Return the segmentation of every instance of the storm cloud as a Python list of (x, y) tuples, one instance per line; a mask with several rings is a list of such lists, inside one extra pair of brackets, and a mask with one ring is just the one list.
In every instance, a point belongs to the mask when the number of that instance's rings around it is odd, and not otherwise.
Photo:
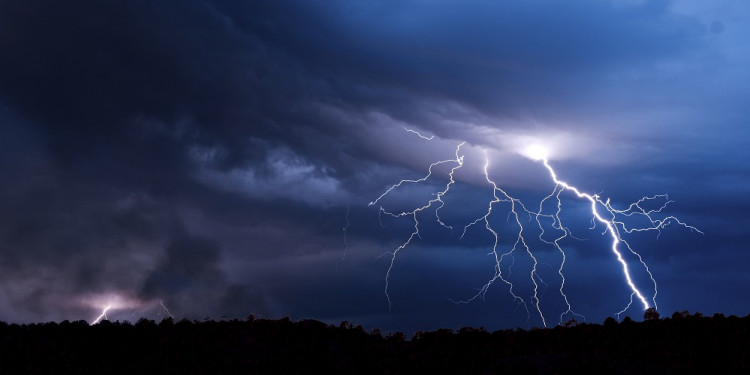
[[(0, 319), (14, 321), (93, 319), (111, 296), (125, 296), (134, 302), (109, 318), (134, 319), (132, 314), (158, 315), (160, 301), (178, 318), (262, 316), (346, 320), (387, 329), (413, 330), (468, 325), (511, 327), (527, 324), (505, 289), (498, 286), (482, 301), (460, 306), (450, 301), (470, 296), (492, 276), (491, 238), (479, 231), (464, 240), (438, 227), (427, 227), (420, 241), (404, 251), (391, 280), (392, 311), (383, 292), (388, 253), (408, 238), (413, 222), (383, 219), (369, 203), (402, 178), (422, 178), (431, 162), (453, 158), (456, 146), (465, 140), (466, 166), (445, 209), (446, 220), (461, 226), (483, 213), (490, 193), (482, 174), (485, 153), (493, 158), (489, 169), (500, 185), (533, 202), (552, 188), (543, 168), (517, 154), (529, 143), (545, 143), (555, 166), (565, 179), (624, 205), (644, 195), (670, 193), (669, 211), (705, 232), (701, 235), (669, 227), (660, 235), (633, 239), (659, 282), (660, 309), (746, 314), (750, 307), (731, 293), (737, 285), (744, 285), (750, 184), (748, 126), (749, 6), (724, 0), (707, 5), (693, 0), (531, 1), (159, 1), (91, 1), (71, 3), (36, 0), (0, 3), (0, 171)], [(570, 250), (571, 296), (590, 319), (599, 321), (622, 308), (628, 297), (626, 289), (613, 291), (618, 269), (608, 254), (590, 252), (583, 243)], [(444, 172), (432, 184), (397, 193), (389, 203), (408, 209), (445, 184)], [(436, 137), (428, 142), (405, 128)]]

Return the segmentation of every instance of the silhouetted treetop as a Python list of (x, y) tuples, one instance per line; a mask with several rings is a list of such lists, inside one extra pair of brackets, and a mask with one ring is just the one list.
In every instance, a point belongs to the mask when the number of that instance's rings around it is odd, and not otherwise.
[(483, 328), (462, 327), (456, 331), (449, 329), (417, 332), (410, 341), (402, 332), (387, 332), (384, 337), (378, 329), (368, 333), (360, 326), (346, 321), (333, 325), (314, 320), (291, 321), (288, 317), (276, 320), (254, 318), (245, 320), (197, 321), (165, 319), (158, 323), (152, 320), (140, 319), (134, 324), (106, 320), (92, 326), (83, 321), (23, 325), (0, 322), (1, 373), (181, 373), (460, 373), (580, 373), (581, 369), (610, 374), (637, 373), (693, 373), (703, 369), (732, 373), (747, 372), (750, 362), (750, 317), (715, 315), (711, 318), (686, 312), (674, 313), (671, 319), (659, 319), (655, 311), (644, 314), (645, 323), (638, 323), (627, 317), (619, 324), (614, 318), (607, 318), (602, 325), (582, 323), (559, 326), (549, 329), (487, 331)]

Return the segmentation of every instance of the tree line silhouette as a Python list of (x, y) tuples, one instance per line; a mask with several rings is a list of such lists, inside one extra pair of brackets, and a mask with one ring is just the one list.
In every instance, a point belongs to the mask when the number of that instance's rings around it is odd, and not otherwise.
[(246, 373), (449, 373), (453, 374), (498, 373), (571, 373), (586, 369), (609, 374), (653, 373), (666, 374), (694, 373), (704, 370), (738, 373), (750, 369), (750, 317), (715, 315), (707, 318), (698, 313), (678, 312), (662, 320), (656, 311), (648, 310), (643, 322), (635, 322), (627, 316), (621, 323), (610, 317), (601, 324), (580, 323), (575, 321), (549, 329), (519, 329), (490, 332), (482, 328), (440, 329), (428, 332), (420, 331), (410, 338), (399, 332), (383, 334), (377, 329), (369, 332), (348, 322), (332, 325), (313, 320), (291, 321), (288, 317), (277, 320), (257, 319), (251, 315), (246, 320), (197, 321), (165, 319), (159, 322), (142, 318), (135, 323), (105, 320), (93, 326), (82, 320), (19, 325), (0, 322), (0, 373), (12, 374), (65, 373), (129, 374), (146, 372), (163, 374)]

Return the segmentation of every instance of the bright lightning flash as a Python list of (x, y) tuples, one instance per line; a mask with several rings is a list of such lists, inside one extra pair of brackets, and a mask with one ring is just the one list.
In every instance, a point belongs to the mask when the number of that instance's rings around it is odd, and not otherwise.
[(521, 154), (533, 160), (537, 161), (546, 160), (549, 156), (549, 150), (547, 147), (537, 144), (533, 144), (521, 152)]
[(113, 305), (109, 304), (103, 308), (102, 313), (90, 324), (93, 325), (99, 323), (102, 319), (107, 320), (108, 320), (107, 313), (112, 307), (112, 306)]
[(105, 294), (90, 296), (82, 300), (83, 305), (100, 310), (100, 314), (90, 323), (93, 325), (109, 319), (108, 315), (114, 311), (123, 310), (128, 310), (132, 312), (138, 312), (142, 313), (146, 311), (152, 311), (156, 308), (160, 309), (159, 315), (163, 315), (173, 317), (165, 305), (162, 300), (143, 300), (123, 294)]
[[(556, 185), (552, 193), (543, 199), (540, 205), (540, 210), (537, 217), (542, 216), (541, 207), (545, 200), (555, 197), (557, 203), (558, 211), (553, 215), (559, 229), (569, 234), (569, 230), (560, 224), (559, 209), (562, 205), (559, 194), (566, 190), (572, 191), (577, 197), (589, 201), (591, 205), (591, 213), (596, 221), (604, 225), (611, 238), (611, 250), (622, 267), (622, 271), (627, 284), (632, 292), (630, 303), (621, 311), (617, 313), (618, 316), (630, 307), (633, 296), (637, 297), (645, 310), (651, 306), (648, 300), (635, 284), (631, 275), (628, 264), (623, 257), (621, 250), (624, 248), (637, 257), (653, 284), (654, 295), (649, 299), (653, 302), (653, 307), (657, 307), (656, 298), (658, 287), (653, 275), (639, 253), (633, 250), (629, 243), (621, 237), (622, 232), (631, 233), (635, 231), (639, 232), (646, 231), (659, 231), (671, 223), (675, 223), (698, 233), (703, 233), (696, 228), (687, 224), (672, 216), (661, 219), (654, 218), (652, 214), (660, 212), (671, 202), (666, 194), (649, 197), (643, 197), (638, 201), (632, 204), (626, 210), (620, 210), (613, 208), (608, 198), (605, 202), (596, 194), (592, 195), (581, 191), (577, 188), (559, 179), (555, 171), (549, 163), (546, 153), (537, 151), (534, 155), (538, 157), (533, 159), (542, 162)], [(645, 217), (651, 225), (638, 228), (628, 228), (624, 222), (618, 218), (624, 216), (635, 216), (633, 215)], [(660, 208), (653, 210), (645, 210), (640, 206), (644, 202), (663, 198), (664, 202)], [(554, 243), (557, 248), (561, 250), (557, 239)], [(599, 212), (600, 206), (605, 214)]]
[[(491, 253), (494, 257), (495, 274), (474, 296), (457, 303), (468, 303), (478, 298), (483, 298), (495, 281), (499, 281), (506, 285), (515, 302), (524, 307), (530, 320), (529, 302), (515, 291), (513, 283), (503, 273), (503, 264), (508, 258), (513, 266), (515, 251), (522, 251), (533, 261), (529, 277), (534, 289), (529, 301), (545, 327), (548, 323), (543, 313), (539, 294), (540, 284), (547, 286), (537, 271), (538, 261), (527, 241), (527, 228), (524, 223), (535, 221), (540, 231), (538, 237), (542, 242), (555, 248), (562, 257), (557, 272), (561, 280), (559, 293), (567, 308), (558, 316), (561, 324), (566, 315), (583, 316), (575, 312), (565, 292), (564, 268), (566, 260), (566, 254), (562, 246), (562, 239), (575, 238), (562, 221), (563, 200), (560, 195), (568, 191), (589, 204), (593, 222), (603, 225), (611, 240), (610, 249), (621, 268), (624, 280), (631, 295), (626, 307), (616, 313), (618, 317), (632, 306), (634, 298), (638, 300), (644, 310), (656, 306), (657, 284), (651, 271), (639, 253), (635, 251), (622, 235), (635, 232), (654, 231), (658, 233), (669, 224), (676, 224), (699, 233), (703, 233), (673, 216), (665, 216), (661, 213), (671, 201), (666, 194), (644, 197), (622, 210), (614, 208), (608, 199), (604, 200), (597, 194), (589, 194), (560, 179), (549, 162), (550, 149), (538, 144), (532, 144), (518, 153), (543, 165), (555, 185), (552, 191), (540, 201), (537, 210), (531, 210), (520, 200), (511, 196), (491, 179), (488, 171), (489, 159), (485, 153), (484, 176), (493, 191), (493, 199), (489, 201), (485, 214), (464, 226), (461, 238), (465, 236), (469, 228), (480, 223), (495, 238)], [(454, 229), (442, 221), (439, 213), (446, 203), (442, 200), (456, 182), (454, 178), (455, 172), (464, 166), (464, 155), (460, 154), (463, 142), (456, 147), (455, 158), (435, 162), (430, 165), (425, 176), (416, 180), (404, 179), (391, 186), (369, 205), (379, 204), (388, 194), (406, 184), (417, 184), (424, 183), (433, 177), (433, 167), (444, 164), (452, 165), (444, 188), (423, 205), (412, 210), (396, 213), (387, 210), (381, 205), (378, 212), (395, 218), (410, 217), (415, 226), (410, 236), (392, 252), (388, 252), (390, 260), (385, 279), (385, 292), (390, 309), (391, 301), (388, 293), (389, 281), (398, 253), (410, 245), (414, 238), (420, 236), (420, 223), (418, 215), (429, 210), (434, 210), (437, 222), (446, 229)], [(510, 250), (503, 252), (499, 250), (500, 229), (492, 226), (490, 219), (496, 206), (501, 204), (509, 205), (509, 217), (517, 231)], [(651, 280), (653, 293), (649, 296), (639, 288), (631, 275), (630, 266), (622, 252), (631, 253)], [(634, 227), (626, 225), (625, 218), (645, 219), (646, 226)], [(643, 208), (655, 202), (664, 202), (656, 209)], [(544, 222), (552, 221), (545, 231)]]

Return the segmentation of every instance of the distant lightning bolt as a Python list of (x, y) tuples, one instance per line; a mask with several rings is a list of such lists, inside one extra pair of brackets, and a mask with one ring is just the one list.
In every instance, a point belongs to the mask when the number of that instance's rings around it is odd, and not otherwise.
[(346, 259), (348, 248), (349, 247), (347, 233), (350, 226), (350, 222), (349, 218), (350, 212), (350, 205), (347, 205), (346, 215), (345, 217), (346, 223), (344, 227), (342, 228), (343, 236), (344, 249), (343, 253), (341, 257), (336, 263), (337, 266)]
[(80, 300), (85, 306), (101, 309), (101, 313), (92, 321), (92, 325), (99, 323), (103, 320), (109, 320), (108, 314), (114, 311), (128, 310), (132, 312), (143, 312), (149, 310), (153, 312), (153, 308), (158, 308), (157, 315), (165, 315), (171, 318), (175, 318), (173, 316), (162, 300), (142, 300), (131, 295), (115, 293), (110, 293), (101, 295), (91, 295)]
[(174, 318), (174, 317), (166, 306), (164, 305), (163, 300), (159, 300), (161, 301), (159, 303), (164, 313), (170, 318)]
[[(566, 282), (564, 271), (567, 258), (561, 242), (569, 237), (578, 240), (564, 224), (560, 214), (563, 210), (562, 195), (567, 190), (590, 204), (593, 228), (598, 223), (604, 226), (603, 234), (609, 234), (610, 242), (609, 248), (620, 266), (626, 284), (631, 293), (626, 307), (614, 315), (619, 316), (630, 308), (635, 299), (639, 301), (644, 310), (652, 306), (657, 307), (656, 300), (658, 289), (654, 276), (640, 254), (634, 250), (622, 235), (637, 232), (656, 231), (658, 239), (662, 229), (673, 223), (699, 233), (703, 232), (673, 216), (663, 217), (662, 211), (672, 202), (666, 194), (644, 197), (622, 209), (614, 208), (609, 199), (604, 200), (597, 194), (589, 194), (560, 179), (548, 160), (547, 150), (540, 146), (532, 146), (520, 153), (534, 160), (542, 163), (555, 185), (551, 192), (540, 201), (537, 212), (528, 209), (521, 200), (513, 197), (498, 185), (489, 175), (489, 159), (485, 151), (484, 178), (493, 190), (493, 199), (489, 201), (485, 214), (464, 226), (461, 238), (465, 237), (469, 228), (480, 223), (495, 238), (490, 254), (494, 259), (494, 276), (470, 298), (456, 303), (468, 303), (478, 298), (484, 298), (490, 287), (498, 280), (506, 285), (513, 300), (526, 310), (528, 320), (531, 316), (531, 305), (545, 327), (547, 322), (541, 306), (540, 285), (548, 287), (537, 271), (539, 263), (526, 238), (526, 223), (535, 221), (540, 232), (538, 237), (541, 242), (554, 247), (561, 257), (557, 273), (560, 278), (559, 293), (565, 306), (559, 317), (560, 324), (567, 314), (586, 318), (574, 311), (565, 289)], [(419, 214), (434, 208), (436, 221), (443, 227), (452, 231), (453, 227), (445, 224), (438, 213), (445, 205), (443, 198), (455, 183), (454, 173), (464, 166), (464, 157), (461, 153), (463, 142), (456, 147), (455, 158), (431, 163), (425, 176), (418, 179), (404, 179), (393, 185), (368, 205), (378, 205), (385, 196), (405, 185), (424, 183), (433, 176), (434, 168), (444, 164), (452, 164), (445, 187), (423, 205), (410, 211), (394, 213), (379, 205), (379, 216), (384, 214), (396, 218), (411, 216), (415, 228), (406, 240), (393, 251), (385, 253), (391, 256), (385, 279), (385, 293), (390, 310), (391, 301), (388, 291), (390, 278), (398, 253), (410, 245), (413, 239), (420, 236)], [(517, 251), (528, 256), (532, 263), (529, 276), (533, 289), (529, 303), (515, 291), (515, 286), (509, 279)], [(509, 205), (508, 220), (512, 218), (517, 231), (511, 247), (506, 251), (499, 251), (500, 237), (499, 230), (493, 227), (490, 221), (494, 209), (500, 204)], [(653, 294), (648, 298), (636, 285), (622, 251), (630, 252), (637, 260), (653, 284)], [(641, 226), (630, 226), (625, 223), (625, 218), (644, 218), (649, 225)], [(658, 201), (664, 202), (656, 209), (643, 208)], [(430, 139), (410, 129), (405, 129), (425, 139)], [(552, 229), (545, 231), (545, 223)], [(507, 258), (511, 265), (505, 265)], [(507, 267), (507, 275), (502, 272)]]
[(112, 305), (110, 304), (108, 304), (108, 305), (104, 307), (101, 313), (91, 324), (92, 325), (99, 323), (102, 320), (108, 320), (107, 313), (107, 311), (111, 309)]

